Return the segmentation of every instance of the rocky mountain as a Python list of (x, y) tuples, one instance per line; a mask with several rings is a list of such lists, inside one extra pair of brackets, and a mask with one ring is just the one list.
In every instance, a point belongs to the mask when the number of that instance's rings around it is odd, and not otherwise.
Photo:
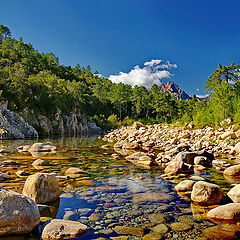
[(170, 94), (176, 97), (176, 99), (181, 100), (186, 100), (194, 98), (196, 98), (196, 96), (195, 95), (191, 96), (186, 93), (186, 92), (179, 88), (179, 87), (176, 83), (172, 82), (168, 81), (170, 82), (164, 83), (163, 83), (159, 86), (160, 90), (160, 92), (165, 92)]

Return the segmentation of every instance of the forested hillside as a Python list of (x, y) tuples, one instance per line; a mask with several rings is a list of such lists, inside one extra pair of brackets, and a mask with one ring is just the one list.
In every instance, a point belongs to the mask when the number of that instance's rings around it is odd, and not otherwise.
[(236, 121), (240, 121), (239, 80), (239, 65), (223, 66), (219, 65), (219, 68), (213, 71), (213, 73), (206, 82), (206, 87), (211, 95), (210, 101), (205, 100), (199, 101), (195, 99), (187, 100), (178, 100), (169, 94), (158, 91), (160, 86), (154, 85), (149, 90), (141, 86), (132, 86), (121, 83), (112, 83), (109, 79), (99, 77), (98, 72), (92, 73), (90, 66), (82, 67), (78, 64), (74, 67), (61, 65), (56, 56), (52, 53), (39, 53), (30, 43), (24, 43), (22, 37), (18, 40), (11, 37), (11, 32), (6, 26), (0, 25), (0, 95), (2, 101), (8, 101), (8, 108), (13, 111), (18, 112), (20, 115), (29, 112), (34, 115), (42, 115), (46, 116), (50, 119), (54, 119), (58, 114), (67, 114), (78, 111), (85, 115), (92, 116), (95, 121), (101, 126), (105, 128), (111, 128), (121, 124), (128, 124), (135, 120), (139, 120), (147, 123), (162, 122), (178, 122), (182, 123), (193, 122), (197, 125), (201, 126), (208, 125), (218, 125), (220, 121), (228, 117), (232, 117)]

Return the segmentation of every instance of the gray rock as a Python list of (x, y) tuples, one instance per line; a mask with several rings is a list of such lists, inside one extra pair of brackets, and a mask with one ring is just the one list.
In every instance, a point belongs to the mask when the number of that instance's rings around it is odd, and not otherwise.
[(40, 222), (40, 215), (37, 206), (33, 200), (27, 197), (12, 191), (4, 189), (5, 188), (0, 188), (0, 213), (1, 211), (0, 218), (0, 235), (21, 234), (26, 234), (32, 231)]

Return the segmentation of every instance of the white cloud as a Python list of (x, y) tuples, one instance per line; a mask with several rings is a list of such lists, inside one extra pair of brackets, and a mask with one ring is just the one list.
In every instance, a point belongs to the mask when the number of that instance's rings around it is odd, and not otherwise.
[(207, 94), (203, 94), (205, 95), (196, 95), (196, 97), (204, 99), (205, 98), (207, 98), (211, 95)]
[(161, 84), (160, 80), (165, 78), (169, 78), (173, 76), (174, 75), (167, 70), (158, 70), (161, 69), (165, 69), (176, 68), (177, 66), (176, 64), (172, 64), (168, 61), (164, 62), (166, 63), (161, 64), (163, 61), (159, 59), (155, 59), (144, 63), (144, 67), (142, 68), (138, 65), (136, 66), (132, 69), (128, 73), (120, 72), (116, 75), (110, 75), (109, 78), (112, 82), (116, 83), (120, 83), (120, 82), (132, 85), (133, 86), (137, 85), (140, 86), (144, 86), (149, 89), (150, 89), (153, 84)]

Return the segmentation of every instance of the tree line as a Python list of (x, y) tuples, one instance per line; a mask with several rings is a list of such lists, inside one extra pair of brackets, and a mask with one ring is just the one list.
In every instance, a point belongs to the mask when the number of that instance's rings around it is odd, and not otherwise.
[(206, 88), (210, 95), (210, 100), (197, 101), (197, 99), (185, 100), (178, 100), (169, 94), (160, 92), (159, 87), (155, 84), (149, 90), (142, 86), (132, 86), (122, 83), (115, 84), (108, 79), (99, 77), (98, 72), (92, 73), (90, 66), (82, 67), (78, 64), (73, 67), (60, 64), (58, 58), (52, 53), (39, 53), (30, 43), (24, 43), (22, 37), (18, 40), (11, 37), (11, 32), (5, 25), (0, 25), (0, 97), (2, 101), (8, 101), (8, 108), (21, 114), (27, 111), (33, 114), (44, 115), (51, 119), (55, 118), (57, 113), (68, 114), (75, 111), (80, 111), (82, 114), (90, 116), (102, 127), (108, 129), (115, 127), (121, 124), (129, 124), (136, 120), (148, 123), (160, 123), (158, 122), (171, 123), (178, 122), (181, 124), (192, 122), (198, 126), (213, 125), (217, 125), (224, 119), (229, 117), (233, 118), (236, 122), (240, 121), (239, 80), (239, 69), (240, 65), (233, 63), (229, 66), (224, 66), (220, 65), (213, 72), (206, 82)]

